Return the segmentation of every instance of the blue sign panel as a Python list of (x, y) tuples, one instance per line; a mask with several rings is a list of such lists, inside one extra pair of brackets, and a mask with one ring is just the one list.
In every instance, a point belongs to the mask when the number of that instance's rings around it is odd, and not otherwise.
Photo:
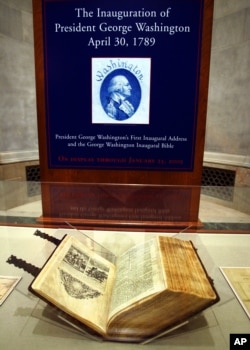
[(49, 168), (157, 170), (192, 171), (194, 163), (199, 83), (203, 0), (169, 0), (163, 1), (141, 0), (133, 1), (69, 0), (43, 0), (43, 19), (46, 104), (46, 119)]

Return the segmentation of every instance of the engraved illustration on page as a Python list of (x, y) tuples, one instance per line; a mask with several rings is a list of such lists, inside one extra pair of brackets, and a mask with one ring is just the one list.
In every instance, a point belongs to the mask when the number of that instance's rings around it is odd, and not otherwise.
[(96, 298), (104, 293), (109, 272), (109, 268), (96, 259), (91, 258), (89, 255), (75, 247), (71, 246), (65, 256), (63, 260), (62, 265), (59, 269), (60, 274), (60, 278), (65, 290), (71, 297), (79, 299), (85, 299)]

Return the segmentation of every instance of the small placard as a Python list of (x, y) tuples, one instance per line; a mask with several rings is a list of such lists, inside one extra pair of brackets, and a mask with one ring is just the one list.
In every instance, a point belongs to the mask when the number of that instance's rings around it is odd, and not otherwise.
[(21, 277), (17, 276), (2, 276), (1, 274), (0, 279), (0, 305), (2, 305), (9, 295), (14, 289), (21, 279)]
[(250, 348), (250, 333), (248, 334), (230, 334), (230, 350), (240, 349), (241, 350), (249, 350)]

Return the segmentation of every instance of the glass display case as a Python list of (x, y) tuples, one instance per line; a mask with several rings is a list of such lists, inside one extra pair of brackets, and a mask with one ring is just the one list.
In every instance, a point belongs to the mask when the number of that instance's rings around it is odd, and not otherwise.
[[(9, 349), (16, 349), (16, 343), (21, 348), (33, 347), (69, 349), (72, 345), (76, 349), (85, 346), (91, 349), (104, 348), (111, 349), (124, 348), (133, 349), (141, 345), (130, 343), (125, 343), (102, 341), (98, 338), (85, 334), (83, 328), (78, 325), (74, 324), (54, 307), (30, 292), (29, 287), (35, 277), (34, 267), (40, 269), (51, 255), (65, 234), (73, 234), (87, 239), (102, 250), (110, 252), (111, 256), (115, 257), (134, 245), (139, 244), (159, 235), (191, 241), (197, 250), (203, 264), (212, 280), (220, 298), (219, 302), (193, 317), (179, 327), (147, 343), (147, 347), (155, 349), (155, 347), (181, 349), (185, 346), (186, 349), (228, 349), (230, 340), (230, 334), (249, 334), (249, 317), (234, 293), (228, 282), (221, 271), (221, 267), (249, 267), (250, 230), (249, 199), (249, 188), (218, 189), (216, 197), (211, 195), (208, 188), (200, 188), (201, 193), (199, 211), (199, 221), (196, 225), (184, 223), (178, 226), (171, 225), (151, 230), (140, 225), (124, 225), (123, 229), (112, 226), (90, 225), (90, 221), (80, 223), (74, 218), (67, 218), (63, 220), (42, 221), (42, 205), (39, 191), (41, 183), (10, 183), (1, 183), (0, 239), (1, 243), (1, 276), (15, 276), (21, 279), (0, 307), (1, 329), (1, 337), (0, 344)], [(229, 201), (224, 198), (219, 198), (218, 191), (228, 192), (233, 200)], [(31, 186), (36, 187), (35, 194), (28, 198), (27, 192)], [(249, 275), (245, 281), (249, 285)], [(214, 192), (215, 188), (209, 190)]]

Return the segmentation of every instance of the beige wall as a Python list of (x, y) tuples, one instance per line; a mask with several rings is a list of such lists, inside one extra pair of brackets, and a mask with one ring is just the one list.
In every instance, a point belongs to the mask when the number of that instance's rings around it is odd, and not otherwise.
[[(18, 160), (26, 160), (30, 157), (29, 152), (37, 149), (37, 134), (36, 111), (35, 87), (34, 64), (33, 34), (32, 21), (32, 4), (31, 0), (0, 0), (0, 97), (0, 118), (1, 122), (0, 135), (0, 164), (8, 161), (8, 159)], [(13, 156), (13, 152), (18, 154)]]
[[(205, 150), (211, 152), (223, 154), (229, 154), (250, 157), (250, 100), (249, 96), (250, 88), (250, 0), (215, 0), (213, 32), (211, 60), (210, 81), (207, 121), (206, 140)], [(248, 166), (250, 166), (248, 157)]]

